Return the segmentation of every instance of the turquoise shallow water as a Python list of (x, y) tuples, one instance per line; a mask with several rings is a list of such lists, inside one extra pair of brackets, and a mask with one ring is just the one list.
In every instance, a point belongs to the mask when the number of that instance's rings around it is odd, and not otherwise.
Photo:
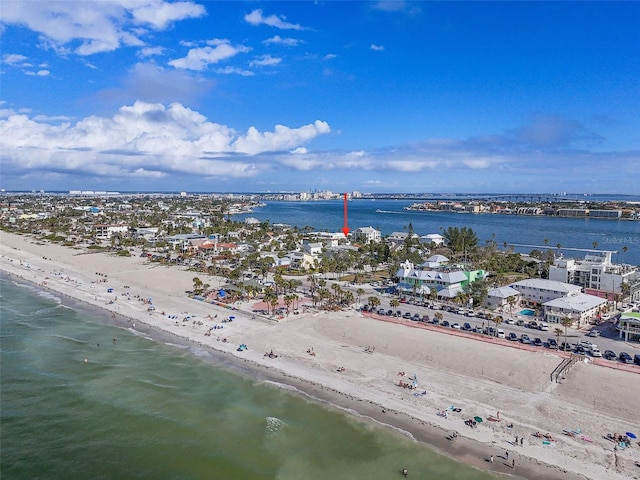
[(400, 468), (409, 468), (412, 478), (478, 480), (495, 477), (453, 461), (404, 436), (294, 395), (280, 388), (229, 371), (207, 358), (207, 353), (159, 343), (107, 324), (99, 313), (65, 307), (58, 298), (29, 286), (17, 286), (12, 280), (0, 276), (1, 392), (1, 478), (14, 479), (333, 479), (378, 479), (401, 478)]

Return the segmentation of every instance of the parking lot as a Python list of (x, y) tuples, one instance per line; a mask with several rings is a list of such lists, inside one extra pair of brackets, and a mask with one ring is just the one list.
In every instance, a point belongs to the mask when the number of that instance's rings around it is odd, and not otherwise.
[[(420, 322), (441, 328), (447, 328), (484, 336), (502, 338), (518, 344), (544, 349), (562, 350), (612, 362), (633, 364), (635, 355), (640, 355), (640, 343), (627, 343), (618, 338), (618, 334), (612, 321), (608, 321), (584, 330), (567, 329), (566, 346), (565, 345), (564, 326), (555, 324), (548, 324), (532, 317), (517, 314), (512, 316), (502, 312), (504, 320), (497, 328), (495, 322), (486, 319), (483, 311), (474, 311), (456, 306), (428, 303), (422, 304), (402, 303), (393, 309), (389, 304), (393, 297), (382, 297), (382, 305), (368, 312), (377, 316), (390, 317), (405, 322)], [(555, 331), (557, 327), (563, 332), (558, 336)], [(438, 319), (436, 314), (440, 314), (442, 318)]]

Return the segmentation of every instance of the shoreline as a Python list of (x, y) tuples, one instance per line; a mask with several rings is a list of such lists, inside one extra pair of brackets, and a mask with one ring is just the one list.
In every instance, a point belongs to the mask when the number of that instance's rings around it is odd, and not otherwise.
[[(91, 310), (100, 310), (106, 321), (121, 328), (130, 328), (134, 321), (139, 323), (135, 330), (147, 335), (154, 341), (206, 348), (212, 356), (200, 358), (205, 362), (238, 373), (258, 382), (293, 387), (292, 393), (360, 417), (365, 421), (410, 434), (414, 439), (455, 460), (481, 469), (519, 478), (541, 479), (630, 478), (638, 478), (639, 469), (633, 465), (638, 453), (637, 445), (627, 452), (605, 453), (604, 458), (618, 456), (618, 472), (594, 460), (604, 456), (590, 451), (577, 454), (584, 447), (596, 447), (596, 432), (588, 432), (595, 437), (593, 444), (573, 446), (563, 440), (560, 455), (552, 456), (554, 449), (537, 446), (527, 432), (549, 426), (532, 418), (521, 418), (505, 404), (496, 407), (515, 425), (514, 431), (527, 440), (523, 447), (512, 446), (513, 437), (503, 423), (468, 431), (460, 415), (445, 421), (435, 415), (434, 404), (443, 405), (443, 399), (428, 400), (426, 405), (393, 385), (397, 365), (407, 365), (407, 372), (414, 368), (427, 379), (428, 398), (436, 394), (439, 386), (445, 389), (447, 382), (459, 384), (458, 396), (444, 395), (450, 403), (480, 410), (483, 403), (482, 389), (502, 388), (501, 381), (488, 383), (486, 379), (473, 379), (475, 372), (455, 365), (453, 369), (428, 367), (429, 359), (422, 355), (420, 363), (393, 346), (389, 349), (380, 347), (374, 355), (362, 354), (362, 343), (382, 345), (380, 338), (396, 339), (400, 346), (417, 332), (400, 325), (386, 325), (351, 312), (331, 314), (321, 313), (289, 317), (282, 322), (251, 320), (240, 312), (239, 319), (229, 326), (229, 342), (217, 341), (214, 336), (204, 337), (203, 329), (185, 322), (172, 324), (158, 313), (150, 313), (137, 302), (126, 301), (106, 303), (103, 285), (90, 283), (91, 276), (74, 262), (73, 251), (63, 247), (32, 244), (30, 238), (3, 233), (1, 269), (12, 279), (18, 278), (37, 287), (56, 293)], [(149, 285), (149, 270), (157, 268), (134, 259), (118, 258), (98, 253), (91, 264), (114, 269), (122, 277), (111, 283), (114, 274), (109, 273), (109, 285), (122, 295), (118, 282), (127, 279), (132, 292), (145, 291), (163, 299), (156, 305), (172, 312), (194, 311), (193, 318), (206, 319), (205, 312), (224, 314), (224, 309), (178, 295), (186, 289), (164, 283), (165, 291)], [(519, 362), (544, 360), (540, 366), (555, 364), (553, 360), (529, 353), (516, 351), (503, 355)], [(422, 333), (426, 340), (453, 344), (464, 351), (470, 348), (468, 339), (451, 338), (445, 342), (437, 332)], [(490, 455), (501, 456), (506, 449), (515, 454), (518, 467), (514, 470), (499, 460), (491, 464), (485, 460)], [(532, 388), (521, 395), (504, 385), (505, 392), (520, 401), (547, 395), (542, 389)], [(322, 360), (305, 356), (304, 352), (294, 352), (294, 344), (300, 349), (313, 344)], [(632, 397), (638, 393), (638, 387), (628, 381), (621, 392)], [(268, 351), (270, 344), (280, 356), (274, 360), (265, 359), (258, 352)], [(168, 278), (188, 279), (194, 272), (169, 272)], [(252, 350), (240, 354), (234, 349), (244, 338)], [(67, 252), (48, 259), (37, 256), (53, 249)], [(336, 374), (335, 365), (349, 365), (345, 375)], [(629, 373), (615, 371), (603, 375), (628, 378)], [(384, 364), (384, 370), (368, 374), (373, 364)], [(622, 420), (632, 429), (640, 422), (635, 418)], [(460, 435), (454, 443), (446, 438), (455, 429)], [(48, 273), (57, 269), (64, 273), (56, 281)], [(578, 366), (575, 377), (582, 377), (578, 373), (597, 366)], [(575, 407), (580, 415), (585, 411), (577, 401)], [(277, 341), (266, 339), (265, 332), (272, 334)], [(336, 324), (345, 329), (342, 335), (336, 331)], [(607, 413), (602, 420), (617, 420)], [(590, 459), (594, 465), (579, 466)], [(478, 397), (465, 403), (465, 396)], [(74, 275), (85, 278), (66, 281)], [(489, 346), (489, 357), (497, 353)], [(598, 368), (599, 375), (609, 369)], [(555, 390), (568, 390), (562, 385)]]

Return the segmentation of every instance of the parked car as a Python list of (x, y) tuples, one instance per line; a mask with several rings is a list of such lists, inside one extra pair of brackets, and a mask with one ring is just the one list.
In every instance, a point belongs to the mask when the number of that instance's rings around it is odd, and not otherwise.
[(621, 352), (619, 355), (619, 360), (624, 363), (630, 364), (633, 363), (633, 359), (630, 354), (629, 354), (626, 352)]
[(518, 339), (517, 334), (516, 334), (512, 332), (508, 334), (507, 339), (511, 341), (517, 341)]
[(587, 353), (587, 349), (585, 348), (581, 345), (578, 344), (574, 346), (574, 352), (577, 354), (581, 354), (583, 355)]
[(526, 334), (522, 334), (520, 338), (521, 343), (526, 344), (531, 344), (531, 341), (528, 335)]
[(602, 334), (599, 331), (595, 330), (591, 330), (588, 334), (589, 337), (598, 337)]
[(594, 357), (602, 357), (602, 354), (598, 347), (596, 346), (591, 345), (593, 346), (589, 349), (589, 353)]
[(525, 320), (519, 319), (515, 322), (516, 324), (516, 325), (520, 326), (524, 326), (525, 322), (523, 321)]
[(463, 327), (461, 328), (466, 331), (470, 331), (472, 328), (470, 324), (470, 323), (466, 322), (468, 323), (464, 323)]
[(435, 325), (439, 325), (439, 320), (438, 318), (434, 316), (432, 320), (432, 323)]
[(504, 330), (498, 328), (496, 334), (497, 338), (501, 338), (503, 339), (505, 338), (505, 334)]
[(526, 326), (528, 328), (534, 329), (538, 329), (538, 323), (534, 320), (529, 322), (528, 322)]
[(391, 316), (393, 315), (393, 311), (391, 310), (387, 310), (386, 314), (387, 316)]
[(460, 324), (456, 322), (451, 325), (451, 328), (457, 329), (461, 329), (461, 328)]
[(595, 346), (596, 345), (587, 340), (581, 340), (576, 344), (580, 346), (581, 346), (585, 349), (589, 349), (593, 346)]
[(634, 354), (634, 362), (636, 365), (640, 365), (640, 354), (636, 354), (635, 356)]
[(445, 327), (449, 327), (450, 325), (448, 321), (446, 320), (444, 320), (441, 324), (441, 326)]
[(362, 311), (368, 312), (369, 310), (370, 312), (371, 307), (367, 304), (362, 307)]
[(549, 327), (548, 323), (544, 322), (541, 322), (538, 328), (542, 331), (549, 331)]
[(415, 313), (412, 317), (413, 320), (416, 321), (420, 321), (421, 316), (420, 315), (419, 313)]
[(411, 312), (405, 312), (403, 316), (403, 318), (408, 319), (410, 319), (412, 315)]
[(572, 351), (573, 349), (572, 345), (568, 343), (562, 342), (559, 346), (559, 350), (562, 351)]
[(424, 314), (422, 317), (422, 321), (425, 322), (429, 322), (430, 320), (430, 319), (429, 315)]
[(532, 342), (534, 346), (542, 347), (543, 343), (541, 339), (542, 338), (537, 337)]
[(515, 321), (511, 318), (507, 319), (505, 321), (506, 324), (510, 324), (511, 325), (515, 324)]
[(613, 360), (617, 358), (617, 357), (616, 353), (611, 350), (605, 350), (603, 354), (603, 358), (604, 358), (607, 360)]
[(378, 308), (377, 314), (380, 315), (385, 315), (385, 310), (381, 308), (379, 310)]
[(557, 350), (559, 347), (556, 339), (550, 338), (549, 337), (547, 344), (549, 349)]

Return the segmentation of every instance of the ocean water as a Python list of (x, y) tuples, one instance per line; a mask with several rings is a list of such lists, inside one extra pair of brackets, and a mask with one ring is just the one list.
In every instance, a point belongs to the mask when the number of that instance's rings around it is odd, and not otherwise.
[[(584, 252), (571, 249), (593, 249), (595, 241), (597, 249), (617, 251), (613, 256), (613, 261), (640, 265), (640, 221), (561, 218), (541, 216), (524, 216), (489, 214), (466, 214), (446, 212), (430, 212), (408, 211), (403, 208), (415, 202), (402, 200), (355, 200), (348, 201), (348, 226), (352, 229), (370, 226), (380, 230), (384, 236), (396, 231), (406, 231), (410, 222), (417, 234), (441, 233), (449, 227), (469, 227), (475, 231), (482, 245), (493, 238), (501, 248), (504, 243), (545, 247), (556, 251), (559, 243), (564, 256), (571, 257), (584, 257)], [(315, 230), (341, 231), (344, 221), (344, 204), (342, 200), (328, 201), (290, 202), (270, 201), (250, 214), (234, 216), (238, 221), (250, 217), (273, 223), (284, 223), (302, 228), (308, 225)], [(534, 248), (516, 246), (514, 250), (529, 253)], [(627, 247), (627, 251), (623, 253), (623, 247)]]
[(1, 476), (7, 479), (243, 479), (347, 479), (352, 480), (401, 478), (399, 469), (408, 467), (412, 478), (478, 480), (497, 478), (453, 461), (399, 433), (307, 399), (224, 367), (204, 350), (159, 342), (109, 324), (106, 314), (88, 309), (31, 286), (18, 284), (2, 274), (0, 278), (0, 389)]

